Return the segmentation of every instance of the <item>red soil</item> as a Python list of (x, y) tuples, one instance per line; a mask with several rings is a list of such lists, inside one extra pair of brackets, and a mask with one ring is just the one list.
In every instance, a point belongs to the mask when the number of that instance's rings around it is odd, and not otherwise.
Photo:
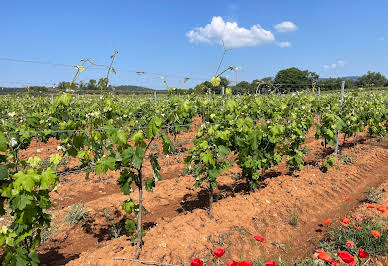
[[(195, 257), (210, 260), (212, 250), (220, 247), (225, 249), (226, 253), (222, 258), (223, 262), (233, 259), (238, 260), (241, 256), (246, 259), (255, 259), (262, 254), (252, 237), (257, 234), (265, 237), (264, 245), (267, 258), (281, 256), (285, 260), (298, 257), (310, 256), (316, 244), (325, 234), (325, 229), (322, 225), (322, 221), (327, 218), (335, 219), (344, 215), (358, 206), (366, 196), (365, 192), (368, 187), (377, 187), (388, 179), (388, 142), (360, 139), (356, 149), (344, 147), (343, 153), (351, 155), (355, 163), (347, 165), (339, 163), (326, 173), (322, 173), (317, 166), (322, 160), (322, 149), (319, 140), (315, 140), (312, 132), (307, 139), (307, 145), (311, 151), (305, 159), (307, 163), (305, 168), (294, 175), (290, 176), (284, 163), (267, 171), (260, 189), (250, 193), (243, 181), (236, 181), (231, 178), (233, 174), (239, 172), (238, 166), (234, 166), (219, 178), (219, 187), (216, 191), (213, 215), (213, 220), (206, 215), (208, 200), (206, 185), (193, 190), (194, 179), (190, 176), (179, 176), (184, 168), (183, 159), (186, 153), (160, 158), (162, 179), (152, 193), (145, 192), (144, 199), (145, 208), (149, 211), (144, 216), (147, 233), (140, 259), (179, 264), (188, 262)], [(55, 218), (53, 222), (53, 231), (48, 241), (44, 242), (38, 251), (43, 265), (60, 265), (68, 263), (72, 265), (136, 265), (132, 262), (117, 260), (116, 257), (134, 258), (135, 248), (125, 235), (110, 241), (111, 224), (104, 216), (102, 210), (108, 209), (115, 222), (123, 223), (127, 217), (121, 209), (121, 204), (127, 197), (121, 193), (116, 183), (119, 172), (110, 172), (106, 175), (91, 175), (89, 180), (84, 180), (84, 174), (76, 174), (63, 177), (57, 193), (51, 195), (57, 207), (51, 212)], [(89, 207), (90, 218), (83, 224), (69, 226), (63, 221), (69, 206), (80, 201)], [(187, 144), (182, 145), (185, 149), (189, 148), (195, 135), (194, 130), (177, 136), (179, 141), (190, 140)], [(52, 141), (44, 145), (42, 153), (55, 151), (57, 142)], [(292, 214), (298, 216), (298, 222), (296, 226), (289, 225)], [(151, 175), (151, 167), (146, 163), (145, 174)], [(350, 201), (343, 202), (344, 195), (350, 197)], [(134, 192), (131, 197), (136, 201), (138, 193)]]

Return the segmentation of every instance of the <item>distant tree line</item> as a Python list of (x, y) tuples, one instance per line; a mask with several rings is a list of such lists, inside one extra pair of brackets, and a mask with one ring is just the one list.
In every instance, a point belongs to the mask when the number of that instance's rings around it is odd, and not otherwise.
[[(49, 94), (55, 94), (61, 92), (69, 91), (80, 94), (99, 94), (104, 86), (105, 87), (103, 77), (98, 82), (92, 78), (87, 82), (81, 81), (78, 83), (65, 82), (65, 81), (59, 83), (57, 87), (33, 86), (27, 86), (22, 88), (14, 87), (0, 87), (0, 94), (21, 93), (28, 93), (36, 95)], [(150, 93), (155, 90), (148, 88), (140, 86), (128, 85), (120, 85), (118, 86), (109, 86), (108, 88), (110, 93), (117, 94), (139, 94)], [(158, 91), (158, 93), (167, 93), (167, 89), (166, 91)]]
[(206, 92), (210, 92), (216, 94), (221, 94), (221, 87), (231, 87), (234, 94), (252, 94), (256, 93), (267, 94), (272, 92), (275, 93), (287, 93), (313, 89), (317, 90), (319, 87), (321, 91), (338, 90), (341, 86), (342, 81), (345, 81), (345, 88), (349, 89), (362, 87), (366, 88), (373, 87), (383, 87), (388, 86), (388, 81), (386, 77), (379, 72), (373, 72), (369, 71), (361, 77), (339, 78), (328, 78), (320, 79), (319, 75), (314, 72), (311, 72), (307, 70), (301, 70), (295, 67), (280, 70), (274, 78), (270, 77), (266, 77), (261, 79), (256, 79), (251, 82), (242, 81), (233, 86), (228, 79), (221, 77), (221, 82), (219, 86), (215, 87), (208, 81), (199, 84), (193, 89), (194, 93), (201, 94)]
[[(287, 93), (320, 88), (321, 91), (338, 90), (341, 86), (342, 81), (345, 81), (345, 88), (350, 89), (357, 88), (384, 87), (388, 87), (388, 81), (386, 77), (379, 72), (373, 72), (369, 71), (361, 77), (335, 78), (320, 78), (318, 74), (305, 70), (301, 70), (295, 67), (280, 70), (274, 78), (268, 77), (253, 80), (252, 82), (242, 81), (234, 85), (226, 77), (220, 77), (221, 81), (219, 85), (215, 87), (208, 80), (189, 89), (175, 89), (175, 93), (180, 94), (188, 94), (192, 93), (199, 94), (209, 93), (216, 94), (221, 94), (222, 88), (231, 88), (234, 94), (253, 94), (258, 93), (262, 94), (275, 93)], [(1, 88), (0, 94), (27, 92), (33, 94), (47, 94), (70, 90), (76, 93), (83, 94), (99, 94), (103, 88), (106, 88), (105, 80), (102, 78), (98, 80), (91, 79), (87, 82), (81, 81), (78, 83), (60, 82), (57, 87), (33, 86), (29, 86), (25, 88)], [(119, 86), (108, 86), (109, 92), (115, 94), (136, 94), (153, 93), (154, 90), (146, 87), (129, 85), (121, 85)], [(158, 94), (162, 94), (167, 93), (167, 90), (158, 90)]]

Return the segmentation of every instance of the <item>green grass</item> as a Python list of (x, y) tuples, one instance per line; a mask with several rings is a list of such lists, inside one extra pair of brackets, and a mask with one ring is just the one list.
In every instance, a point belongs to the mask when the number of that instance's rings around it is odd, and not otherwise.
[(66, 222), (70, 225), (74, 224), (78, 224), (85, 221), (89, 216), (89, 215), (87, 211), (88, 207), (86, 207), (83, 203), (79, 202), (75, 204), (70, 208), (71, 209), (65, 211), (67, 214), (65, 218)]

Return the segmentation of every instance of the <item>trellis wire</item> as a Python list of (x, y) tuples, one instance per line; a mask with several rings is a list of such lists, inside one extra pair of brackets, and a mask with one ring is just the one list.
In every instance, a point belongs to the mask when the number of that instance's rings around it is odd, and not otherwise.
[[(138, 130), (145, 129), (148, 127), (145, 126), (141, 127), (131, 127), (111, 128), (106, 128), (86, 129), (77, 129), (59, 130), (39, 131), (6, 131), (2, 133), (9, 135), (12, 134), (45, 134), (60, 133), (64, 133), (85, 132), (93, 132), (97, 131), (102, 132), (112, 130)], [(160, 127), (164, 129), (175, 127), (189, 127), (194, 124), (183, 124), (181, 125), (167, 125)]]

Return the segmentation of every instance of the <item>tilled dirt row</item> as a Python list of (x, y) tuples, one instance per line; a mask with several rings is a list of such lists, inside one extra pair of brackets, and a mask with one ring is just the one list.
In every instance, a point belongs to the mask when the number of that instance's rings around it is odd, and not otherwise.
[[(311, 153), (305, 158), (308, 163), (305, 168), (294, 176), (288, 176), (284, 163), (265, 173), (267, 178), (262, 184), (262, 188), (250, 193), (244, 183), (233, 181), (231, 173), (239, 171), (235, 165), (230, 172), (220, 176), (219, 188), (216, 192), (218, 200), (214, 205), (214, 219), (208, 218), (205, 210), (207, 206), (207, 191), (205, 187), (192, 190), (193, 180), (191, 176), (179, 176), (184, 167), (183, 161), (184, 153), (162, 159), (162, 180), (157, 185), (153, 193), (145, 193), (145, 207), (149, 211), (145, 216), (145, 226), (148, 230), (141, 258), (176, 263), (188, 262), (193, 257), (210, 258), (210, 250), (222, 246), (227, 252), (224, 258), (255, 258), (261, 253), (252, 239), (253, 234), (261, 234), (266, 238), (265, 245), (267, 255), (279, 255), (290, 258), (309, 254), (314, 244), (325, 232), (319, 225), (323, 219), (339, 217), (358, 204), (359, 200), (363, 198), (367, 187), (379, 185), (388, 175), (388, 155), (386, 142), (369, 141), (358, 144), (355, 152), (352, 148), (344, 148), (343, 153), (349, 153), (355, 162), (349, 165), (341, 164), (324, 174), (315, 165), (321, 161), (322, 151), (319, 141), (314, 139), (310, 133), (307, 143)], [(107, 241), (111, 238), (112, 224), (103, 216), (103, 209), (108, 210), (115, 222), (123, 224), (125, 217), (120, 205), (126, 198), (115, 185), (119, 173), (110, 173), (104, 176), (92, 176), (91, 180), (85, 182), (82, 175), (73, 175), (63, 182), (58, 195), (53, 195), (58, 207), (52, 213), (57, 217), (51, 239), (44, 244), (40, 250), (42, 263), (53, 265), (70, 262), (74, 265), (82, 265), (90, 263), (101, 265), (118, 265), (131, 263), (114, 260), (116, 256), (132, 257), (135, 249), (125, 236), (118, 239)], [(64, 211), (72, 204), (81, 200), (89, 207), (90, 219), (82, 225), (68, 226), (63, 223)], [(290, 225), (290, 218), (297, 216), (298, 224), (294, 226)], [(352, 199), (345, 203), (341, 201), (344, 195)], [(137, 198), (136, 191), (131, 197)], [(194, 137), (192, 134), (183, 137)]]

